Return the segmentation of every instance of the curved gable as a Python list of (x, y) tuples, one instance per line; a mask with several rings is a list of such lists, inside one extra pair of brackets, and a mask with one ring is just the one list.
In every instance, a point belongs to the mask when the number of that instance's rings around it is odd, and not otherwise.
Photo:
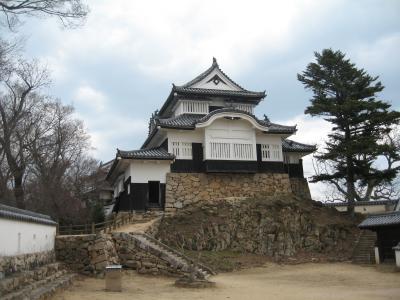
[(248, 121), (253, 127), (258, 129), (262, 131), (269, 131), (268, 126), (261, 125), (255, 118), (249, 115), (242, 112), (219, 112), (221, 113), (216, 113), (212, 115), (211, 114), (201, 120), (199, 120), (197, 124), (194, 126), (197, 128), (202, 128), (210, 126), (213, 122), (219, 119), (238, 120), (238, 119)]

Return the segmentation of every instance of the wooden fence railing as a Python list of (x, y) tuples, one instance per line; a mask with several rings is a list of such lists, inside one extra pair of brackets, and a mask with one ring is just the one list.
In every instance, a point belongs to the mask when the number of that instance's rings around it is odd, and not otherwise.
[(71, 225), (57, 226), (57, 235), (73, 235), (88, 234), (92, 234), (101, 232), (106, 233), (116, 229), (124, 225), (132, 223), (133, 218), (133, 214), (129, 213), (130, 214), (124, 214), (120, 216), (115, 216), (111, 219), (103, 222), (97, 223), (92, 223), (75, 225)]

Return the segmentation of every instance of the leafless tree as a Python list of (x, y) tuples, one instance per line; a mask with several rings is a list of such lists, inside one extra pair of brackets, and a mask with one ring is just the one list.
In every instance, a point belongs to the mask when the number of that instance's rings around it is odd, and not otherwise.
[(58, 17), (64, 27), (72, 27), (80, 25), (85, 19), (89, 11), (88, 6), (84, 4), (82, 0), (0, 0), (0, 11), (2, 14), (2, 22), (12, 30), (19, 24), (21, 23), (21, 17), (26, 16), (35, 16), (40, 17), (53, 16)]
[(42, 69), (36, 61), (30, 62), (20, 61), (17, 65), (4, 80), (0, 82), (0, 144), (4, 153), (11, 173), (13, 178), (14, 192), (15, 199), (18, 207), (24, 208), (24, 199), (23, 182), (28, 163), (28, 154), (27, 149), (33, 138), (36, 125), (41, 116), (42, 108), (44, 104), (43, 97), (38, 93), (41, 88), (49, 83), (48, 70)]
[[(89, 138), (84, 129), (82, 122), (73, 117), (73, 111), (72, 107), (63, 105), (58, 101), (49, 101), (45, 108), (45, 111), (36, 125), (31, 142), (27, 149), (31, 156), (30, 177), (29, 181), (30, 187), (34, 186), (35, 193), (29, 196), (29, 202), (45, 209), (53, 216), (58, 217), (67, 213), (76, 214), (76, 210), (82, 208), (82, 199), (80, 193), (76, 190), (83, 189), (79, 184), (81, 178), (94, 171), (95, 167), (88, 166), (88, 161), (92, 161), (86, 154), (89, 148)], [(68, 208), (64, 205), (68, 202)]]

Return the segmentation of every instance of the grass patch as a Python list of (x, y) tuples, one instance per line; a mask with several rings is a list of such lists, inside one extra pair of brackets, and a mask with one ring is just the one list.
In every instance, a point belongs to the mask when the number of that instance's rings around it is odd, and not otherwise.
[[(263, 265), (267, 262), (272, 260), (269, 257), (265, 256), (228, 250), (218, 251), (199, 251), (183, 250), (184, 254), (191, 258), (197, 260), (200, 256), (200, 262), (211, 268), (215, 271), (220, 272), (230, 272), (241, 269), (245, 268), (258, 267)], [(183, 251), (180, 248), (179, 251)]]

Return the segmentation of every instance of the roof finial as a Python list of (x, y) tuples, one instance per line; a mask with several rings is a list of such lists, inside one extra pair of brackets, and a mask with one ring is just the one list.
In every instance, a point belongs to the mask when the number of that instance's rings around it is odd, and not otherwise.
[(217, 60), (214, 56), (213, 59), (213, 65), (218, 65)]

